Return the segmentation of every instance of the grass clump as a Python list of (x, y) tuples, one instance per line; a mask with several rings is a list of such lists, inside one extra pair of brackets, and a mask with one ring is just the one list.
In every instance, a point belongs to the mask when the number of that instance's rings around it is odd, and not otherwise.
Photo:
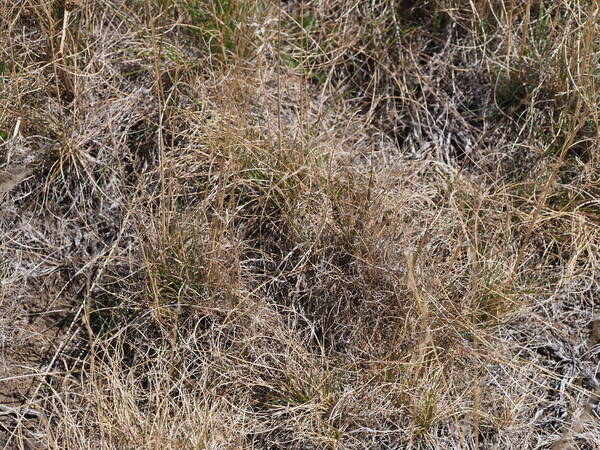
[(174, 0), (32, 3), (7, 0), (0, 10), (0, 174), (29, 173), (2, 191), (0, 221), (0, 338), (3, 361), (0, 440), (6, 447), (83, 448), (542, 448), (600, 444), (594, 420), (597, 410), (597, 311), (599, 228), (597, 50), (599, 6), (589, 1), (493, 2), (330, 1), (272, 2)]

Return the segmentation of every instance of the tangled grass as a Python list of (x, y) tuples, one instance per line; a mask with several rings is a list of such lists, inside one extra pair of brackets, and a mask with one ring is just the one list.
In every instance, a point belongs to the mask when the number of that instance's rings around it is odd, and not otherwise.
[(600, 6), (595, 1), (400, 1), (307, 0), (294, 2), (167, 0), (35, 1), (5, 0), (0, 9), (0, 202), (0, 334), (1, 370), (0, 439), (6, 448), (101, 449), (374, 448), (592, 448), (600, 444), (598, 425), (600, 184), (598, 75)]

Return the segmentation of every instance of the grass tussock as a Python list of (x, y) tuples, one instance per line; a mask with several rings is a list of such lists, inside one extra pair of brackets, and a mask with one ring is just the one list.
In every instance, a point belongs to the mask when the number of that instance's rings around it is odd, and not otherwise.
[(2, 353), (0, 439), (6, 448), (190, 448), (338, 448), (591, 448), (600, 444), (598, 420), (600, 188), (598, 75), (600, 6), (592, 1), (299, 1), (295, 2), (159, 0), (41, 2), (6, 0), (0, 8), (0, 349)]

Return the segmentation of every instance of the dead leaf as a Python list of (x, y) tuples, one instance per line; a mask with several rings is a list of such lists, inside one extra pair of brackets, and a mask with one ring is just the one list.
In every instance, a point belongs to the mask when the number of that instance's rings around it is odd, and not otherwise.
[(31, 173), (31, 169), (24, 167), (16, 167), (12, 168), (0, 170), (0, 193), (8, 192), (25, 179)]

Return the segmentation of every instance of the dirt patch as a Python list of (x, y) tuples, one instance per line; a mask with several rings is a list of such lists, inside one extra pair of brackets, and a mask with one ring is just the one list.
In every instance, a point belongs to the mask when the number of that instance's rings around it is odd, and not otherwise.
[[(36, 412), (40, 411), (37, 402), (46, 388), (47, 375), (65, 371), (72, 366), (72, 357), (77, 342), (65, 340), (73, 315), (73, 311), (79, 297), (81, 277), (71, 275), (64, 268), (69, 260), (73, 260), (79, 250), (73, 235), (61, 233), (59, 224), (62, 220), (45, 213), (23, 195), (25, 190), (14, 189), (4, 197), (0, 219), (0, 270), (2, 274), (2, 291), (0, 295), (0, 407), (4, 408), (4, 413), (0, 413), (0, 425), (5, 436), (0, 435), (0, 442), (9, 442), (9, 436), (17, 422), (24, 420), (34, 427), (41, 426)], [(24, 416), (19, 413), (24, 410), (30, 412)], [(30, 185), (23, 189), (31, 189)]]
[[(63, 339), (72, 307), (66, 301), (73, 289), (67, 289), (64, 295), (56, 296), (62, 291), (48, 284), (63, 282), (62, 277), (57, 273), (46, 276), (41, 280), (33, 280), (28, 287), (28, 294), (18, 295), (12, 299), (13, 306), (3, 310), (2, 331), (5, 341), (2, 347), (2, 365), (0, 373), (0, 403), (13, 406), (27, 400), (39, 381), (37, 374), (44, 372), (44, 366), (48, 364), (58, 350)], [(11, 302), (10, 297), (3, 302)]]

